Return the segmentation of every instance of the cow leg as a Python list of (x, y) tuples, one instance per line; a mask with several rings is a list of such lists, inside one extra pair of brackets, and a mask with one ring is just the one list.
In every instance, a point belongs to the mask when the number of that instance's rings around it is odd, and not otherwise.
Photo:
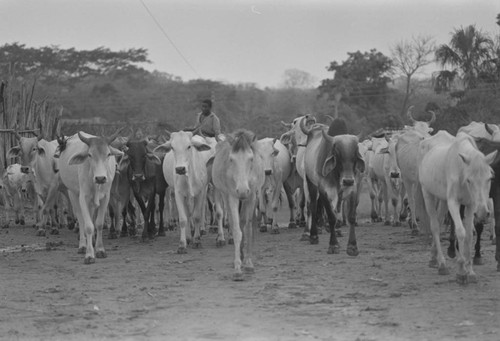
[(194, 198), (193, 209), (190, 213), (193, 222), (194, 228), (194, 233), (192, 247), (195, 248), (202, 248), (201, 237), (201, 225), (204, 225), (204, 212), (203, 208), (206, 202), (206, 198), (202, 193)]
[[(451, 224), (449, 238), (449, 246), (447, 252), (448, 257), (453, 259), (454, 258), (456, 257), (456, 240), (455, 229), (455, 225), (453, 221), (450, 216)], [(449, 216), (449, 213), (446, 214)]]
[(239, 209), (239, 201), (235, 198), (230, 198), (224, 193), (224, 207), (227, 208), (230, 227), (231, 228), (234, 241), (234, 266), (233, 281), (243, 281), (243, 276), (241, 268), (242, 263), (241, 258), (241, 252), (242, 232), (240, 228)]
[(166, 235), (165, 231), (164, 220), (165, 197), (166, 193), (166, 189), (159, 192), (158, 191), (159, 199), (159, 225), (158, 236), (164, 236)]
[[(175, 198), (175, 202), (176, 202), (179, 220), (180, 239), (179, 246), (177, 250), (177, 254), (183, 254), (187, 253), (187, 248), (188, 240), (191, 241), (191, 233), (188, 219), (186, 209), (187, 204), (186, 199), (179, 194), (176, 193)], [(189, 235), (189, 239), (185, 230), (188, 229)]]
[(218, 234), (216, 238), (216, 245), (217, 247), (221, 247), (225, 245), (226, 244), (223, 227), (224, 223), (224, 213), (222, 205), (223, 204), (222, 199), (223, 201), (222, 196), (219, 192), (214, 189), (214, 193), (215, 201), (214, 208), (216, 212), (216, 216), (218, 227)]
[(255, 194), (253, 194), (248, 198), (242, 202), (240, 213), (240, 226), (243, 230), (242, 243), (243, 258), (242, 262), (244, 273), (254, 273), (254, 266), (252, 261), (253, 255), (253, 225), (257, 222), (255, 212), (256, 201)]
[(425, 203), (425, 207), (430, 221), (430, 227), (433, 239), (431, 250), (431, 259), (429, 263), (430, 267), (438, 267), (438, 274), (443, 275), (448, 275), (449, 271), (446, 265), (446, 261), (441, 248), (440, 237), (440, 229), (437, 209), (436, 209), (438, 200), (433, 196), (422, 188), (422, 192)]
[(271, 203), (272, 215), (272, 219), (271, 234), (279, 234), (279, 227), (278, 223), (277, 214), (279, 207), (280, 197), (283, 184), (280, 176), (276, 181), (276, 185), (273, 191), (273, 195)]
[(347, 248), (346, 252), (350, 256), (356, 256), (359, 254), (356, 237), (355, 231), (356, 221), (356, 216), (357, 202), (354, 193), (344, 200), (344, 205), (346, 206), (347, 216), (347, 220), (349, 227), (349, 234)]
[[(319, 244), (317, 224), (318, 222), (318, 211), (319, 191), (315, 186), (310, 183), (309, 188), (309, 194), (307, 212), (307, 222), (311, 221), (309, 233), (309, 238), (310, 244)], [(309, 183), (309, 180), (306, 181)]]
[(97, 209), (97, 215), (95, 221), (96, 231), (96, 235), (95, 254), (96, 258), (106, 258), (107, 256), (104, 248), (103, 241), (103, 237), (102, 235), (105, 215), (107, 211), (109, 201), (109, 197), (108, 195), (102, 199), (98, 208)]
[(146, 238), (151, 239), (149, 240), (154, 239), (155, 233), (156, 235), (155, 218), (155, 207), (156, 209), (155, 200), (155, 195), (154, 189), (148, 199), (145, 215), (144, 213), (144, 222), (145, 226), (144, 227), (142, 237), (145, 242)]
[(461, 284), (467, 284), (469, 280), (469, 275), (475, 277), (472, 268), (471, 258), (469, 246), (471, 245), (472, 237), (473, 212), (471, 207), (467, 206), (465, 209), (465, 215), (464, 222), (462, 222), (460, 211), (460, 206), (455, 200), (448, 200), (448, 208), (455, 225), (455, 232), (458, 243), (457, 268), (458, 267), (456, 278), (457, 276), (457, 282)]
[[(111, 219), (110, 227), (108, 235), (108, 239), (117, 239), (118, 237), (116, 231), (117, 221), (116, 217), (119, 215), (114, 212), (113, 205), (109, 205), (109, 211), (110, 221)], [(115, 207), (119, 207), (118, 205)], [(116, 212), (117, 213), (120, 211)]]
[(483, 259), (481, 255), (481, 239), (482, 233), (484, 229), (484, 223), (481, 222), (479, 223), (474, 224), (474, 226), (476, 233), (475, 254), (474, 253), (473, 264), (476, 265), (483, 265), (484, 263)]
[(297, 227), (295, 219), (294, 214), (296, 208), (296, 204), (295, 200), (293, 196), (292, 189), (288, 182), (284, 182), (283, 185), (289, 208), (289, 212), (290, 212), (288, 228), (293, 229)]
[(493, 202), (494, 221), (495, 241), (496, 248), (495, 249), (495, 259), (497, 262), (497, 271), (500, 271), (500, 213), (500, 188), (499, 181), (495, 180), (491, 183), (490, 196), (492, 198)]
[(95, 263), (95, 254), (93, 245), (92, 240), (94, 232), (94, 225), (92, 221), (93, 213), (89, 209), (89, 202), (82, 191), (78, 197), (78, 205), (80, 209), (80, 213), (82, 220), (80, 224), (80, 238), (84, 240), (85, 245), (86, 249), (85, 253), (84, 264), (90, 264)]

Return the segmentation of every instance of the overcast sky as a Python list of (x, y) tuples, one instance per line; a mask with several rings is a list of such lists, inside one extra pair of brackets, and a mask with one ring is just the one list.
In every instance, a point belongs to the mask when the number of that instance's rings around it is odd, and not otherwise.
[(499, 0), (274, 0), (58, 0), (0, 0), (0, 44), (19, 42), (29, 47), (56, 45), (61, 48), (92, 49), (102, 46), (115, 50), (134, 48), (146, 48), (152, 64), (144, 68), (175, 74), (185, 80), (201, 78), (225, 81), (232, 83), (251, 82), (263, 87), (276, 87), (282, 82), (284, 70), (294, 68), (308, 72), (319, 81), (333, 75), (325, 70), (332, 61), (346, 61), (348, 52), (365, 52), (374, 48), (390, 57), (389, 48), (399, 41), (420, 35), (432, 35), (438, 44), (449, 43), (453, 29), (472, 24), (493, 35), (500, 33), (495, 21), (500, 9)]

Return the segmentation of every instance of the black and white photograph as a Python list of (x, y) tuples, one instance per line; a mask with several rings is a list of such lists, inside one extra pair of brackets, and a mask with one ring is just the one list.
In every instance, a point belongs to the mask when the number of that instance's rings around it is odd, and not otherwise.
[(0, 340), (233, 341), (500, 341), (500, 222), (500, 1), (494, 0), (0, 0)]

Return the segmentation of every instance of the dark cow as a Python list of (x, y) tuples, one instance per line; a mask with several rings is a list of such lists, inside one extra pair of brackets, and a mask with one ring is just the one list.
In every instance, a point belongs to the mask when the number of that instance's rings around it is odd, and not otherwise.
[(318, 244), (318, 214), (317, 207), (320, 196), (324, 197), (328, 203), (324, 207), (328, 216), (330, 231), (330, 239), (328, 253), (339, 253), (339, 245), (334, 228), (337, 220), (337, 209), (339, 200), (345, 200), (348, 212), (349, 236), (347, 250), (347, 254), (353, 256), (358, 255), (357, 243), (355, 234), (356, 200), (356, 172), (363, 172), (365, 166), (358, 149), (358, 137), (353, 135), (341, 134), (333, 137), (328, 135), (328, 127), (323, 125), (316, 125), (308, 129), (301, 125), (304, 134), (308, 136), (307, 145), (305, 149), (305, 169), (307, 185), (309, 192), (309, 207), (307, 215), (312, 215), (310, 233), (310, 244)]
[(165, 235), (163, 216), (164, 202), (167, 185), (163, 176), (161, 166), (162, 162), (157, 156), (148, 151), (148, 140), (129, 140), (126, 144), (126, 154), (121, 162), (128, 165), (128, 176), (135, 197), (140, 207), (144, 220), (144, 227), (142, 235), (142, 239), (153, 239), (155, 235), (155, 200), (157, 193), (159, 196), (159, 205), (160, 217), (158, 235)]

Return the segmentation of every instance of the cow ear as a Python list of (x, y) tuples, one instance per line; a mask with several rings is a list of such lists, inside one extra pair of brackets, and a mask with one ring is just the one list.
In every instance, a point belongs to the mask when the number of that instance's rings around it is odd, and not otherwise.
[(147, 156), (147, 160), (153, 164), (160, 166), (162, 165), (161, 161), (159, 157), (152, 153), (147, 153), (146, 156)]
[(20, 146), (13, 146), (8, 152), (7, 157), (9, 158), (13, 158), (18, 157), (21, 151), (21, 150)]
[(463, 153), (459, 153), (459, 155), (463, 162), (467, 165), (471, 164), (470, 163), (470, 158), (464, 154)]
[(83, 163), (88, 157), (88, 152), (82, 152), (74, 155), (70, 158), (68, 164), (71, 165), (75, 165)]
[(388, 154), (389, 152), (388, 147), (383, 147), (385, 148), (380, 149), (378, 153), (381, 154)]
[(495, 151), (487, 155), (486, 156), (486, 162), (490, 165), (492, 165), (494, 163), (498, 153), (498, 151)]
[(118, 149), (111, 146), (109, 146), (110, 151), (112, 155), (117, 156), (123, 156), (124, 153)]
[(326, 159), (323, 165), (322, 172), (322, 176), (325, 177), (335, 168), (336, 164), (336, 159), (334, 155), (332, 155)]
[(45, 154), (45, 149), (42, 147), (38, 147), (38, 153), (40, 156), (44, 156)]
[(292, 143), (292, 136), (291, 132), (287, 132), (287, 133), (282, 134), (280, 138), (280, 142), (284, 145), (288, 145), (288, 144)]
[(171, 151), (171, 145), (170, 141), (167, 141), (167, 142), (163, 144), (156, 147), (153, 151), (154, 152), (163, 153), (167, 153)]

